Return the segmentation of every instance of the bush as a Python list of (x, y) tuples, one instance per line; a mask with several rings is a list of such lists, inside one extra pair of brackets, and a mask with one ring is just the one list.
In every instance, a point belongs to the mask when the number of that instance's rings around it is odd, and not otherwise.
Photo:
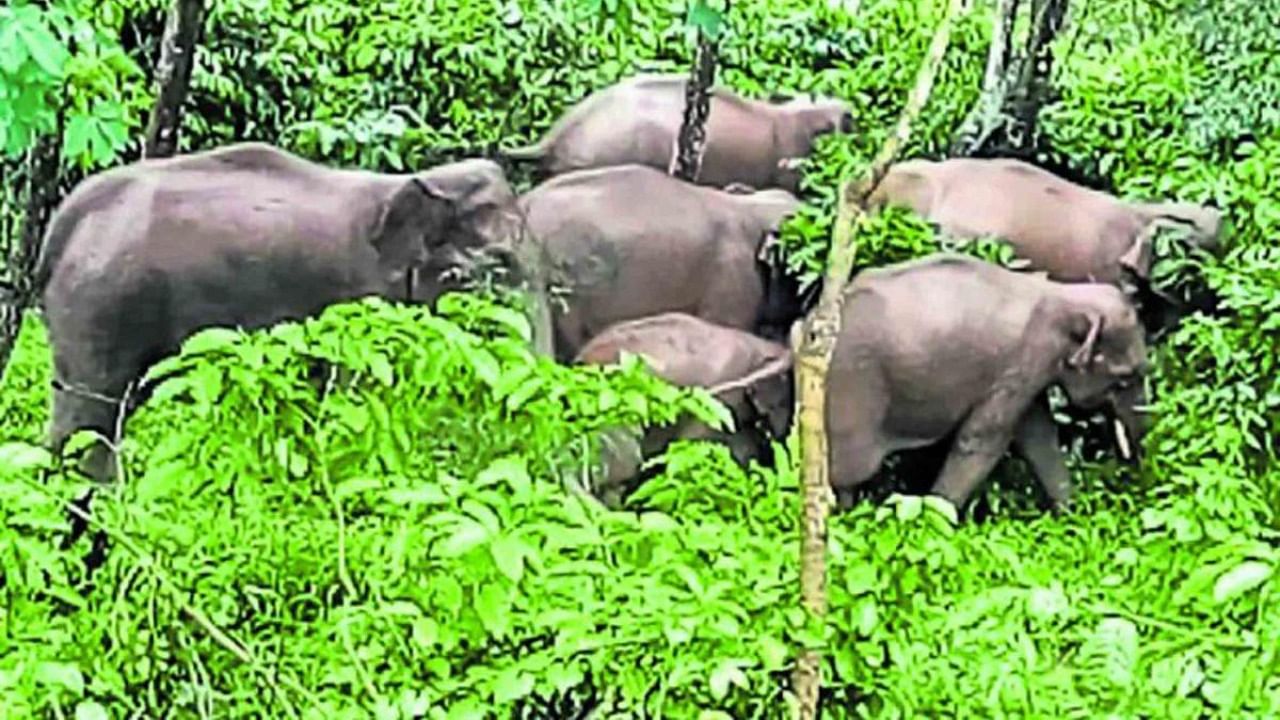
[[(1269, 717), (1280, 704), (1277, 556), (1280, 261), (1280, 136), (1273, 112), (1275, 3), (1093, 2), (1078, 8), (1056, 52), (1060, 98), (1041, 115), (1053, 161), (1121, 195), (1216, 203), (1230, 215), (1228, 249), (1220, 258), (1186, 251), (1166, 237), (1157, 282), (1179, 296), (1208, 292), (1215, 300), (1158, 343), (1152, 380), (1157, 419), (1138, 473), (1073, 453), (1071, 467), (1082, 492), (1075, 516), (1050, 518), (1029, 507), (1025, 477), (1005, 472), (982, 496), (996, 511), (988, 520), (955, 525), (945, 504), (910, 496), (859, 505), (831, 521), (830, 612), (825, 628), (806, 627), (798, 600), (798, 486), (792, 447), (777, 447), (776, 469), (736, 467), (720, 447), (680, 442), (624, 511), (609, 512), (564, 488), (593, 454), (589, 439), (602, 428), (719, 411), (702, 396), (668, 387), (634, 365), (620, 370), (558, 367), (523, 350), (523, 324), (501, 305), (457, 295), (437, 313), (368, 301), (333, 308), (319, 318), (253, 333), (214, 331), (190, 340), (159, 395), (132, 421), (126, 455), (131, 482), (94, 499), (95, 530), (72, 542), (64, 507), (86, 489), (25, 443), (0, 449), (0, 704), (21, 717), (196, 714), (331, 717), (558, 717), (600, 701), (620, 716), (782, 718), (795, 644), (821, 639), (826, 663), (825, 716)], [(183, 137), (188, 149), (261, 138), (326, 162), (396, 170), (531, 141), (582, 95), (638, 69), (684, 69), (692, 59), (680, 3), (618, 2), (630, 21), (602, 20), (591, 4), (446, 1), (424, 16), (420, 4), (234, 0), (212, 8)], [(844, 97), (856, 106), (860, 132), (824, 140), (808, 164), (805, 207), (783, 238), (792, 265), (810, 281), (822, 271), (837, 182), (861, 168), (892, 127), (942, 5), (869, 0), (852, 15), (826, 2), (734, 3), (721, 78), (744, 92), (811, 91)], [(984, 4), (961, 19), (936, 89), (906, 155), (939, 155), (978, 93), (991, 10)], [(30, 444), (42, 435), (50, 370), (40, 324), (33, 315), (0, 386), (1, 438)], [(860, 234), (858, 268), (908, 259), (941, 247), (925, 222), (890, 210)], [(146, 68), (155, 55), (163, 2), (110, 0), (93, 4), (94, 22)], [(1007, 260), (999, 246), (980, 243), (969, 252)], [(136, 79), (119, 97), (146, 94)]]

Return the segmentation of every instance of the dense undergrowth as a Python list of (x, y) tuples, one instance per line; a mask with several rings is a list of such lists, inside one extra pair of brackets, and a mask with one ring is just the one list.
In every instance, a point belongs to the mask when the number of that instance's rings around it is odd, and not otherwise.
[[(189, 344), (178, 377), (130, 423), (129, 483), (93, 501), (95, 527), (69, 545), (65, 504), (85, 489), (63, 474), (38, 472), (42, 454), (18, 443), (0, 448), (0, 705), (6, 717), (263, 717), (570, 717), (570, 708), (601, 700), (623, 717), (783, 717), (792, 644), (808, 635), (798, 608), (797, 476), (783, 446), (775, 470), (736, 468), (720, 449), (691, 443), (671, 452), (664, 472), (633, 499), (633, 512), (606, 512), (562, 489), (593, 430), (702, 406), (632, 367), (619, 372), (562, 368), (532, 358), (520, 347), (521, 323), (490, 302), (456, 300), (436, 314), (377, 303), (349, 304), (306, 323), (248, 335), (212, 333)], [(1280, 119), (1262, 99), (1275, 96), (1280, 2), (1083, 3), (1057, 47), (1061, 98), (1044, 111), (1047, 159), (1120, 194), (1212, 202), (1230, 213), (1228, 248), (1220, 258), (1171, 249), (1158, 274), (1171, 292), (1208, 292), (1215, 301), (1159, 341), (1151, 381), (1157, 417), (1140, 469), (1077, 453), (1072, 466), (1082, 493), (1076, 514), (1056, 519), (1033, 509), (1015, 462), (987, 494), (995, 516), (956, 526), (943, 505), (909, 498), (860, 505), (832, 521), (826, 717), (1041, 717), (1260, 718), (1280, 716), (1280, 558), (1276, 430), (1280, 423)], [(183, 142), (188, 148), (247, 138), (273, 140), (318, 159), (392, 169), (531, 140), (577, 97), (639, 67), (682, 69), (691, 58), (678, 3), (629, 2), (631, 23), (581, 31), (598, 17), (586, 4), (444, 0), (423, 14), (420, 2), (345, 3), (239, 0), (214, 5)], [(793, 264), (814, 275), (831, 225), (835, 182), (860, 167), (890, 130), (932, 32), (938, 4), (867, 0), (852, 17), (832, 3), (735, 2), (722, 77), (745, 92), (811, 91), (852, 101), (863, 132), (825, 142), (810, 167), (806, 209), (786, 238)], [(978, 93), (989, 26), (981, 7), (965, 18), (908, 155), (939, 155)], [(48, 349), (34, 314), (0, 385), (0, 440), (38, 442), (47, 416)], [(94, 2), (95, 19), (146, 67), (159, 34), (158, 0)], [(886, 213), (860, 238), (860, 268), (935, 250), (928, 228), (900, 213)], [(140, 81), (120, 101), (136, 126)], [(86, 578), (83, 557), (102, 564)]]

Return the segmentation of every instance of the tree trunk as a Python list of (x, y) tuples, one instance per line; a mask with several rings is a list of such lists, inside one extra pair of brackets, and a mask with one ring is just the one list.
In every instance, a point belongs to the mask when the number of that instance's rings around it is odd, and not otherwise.
[[(668, 172), (676, 177), (695, 183), (699, 175), (706, 142), (706, 125), (710, 109), (710, 93), (715, 81), (718, 43), (699, 28), (697, 52), (692, 74), (686, 88), (686, 100), (674, 156)], [(730, 9), (726, 1), (725, 14)]]
[(1019, 0), (997, 0), (992, 26), (992, 33), (980, 97), (962, 123), (949, 149), (949, 155), (955, 157), (973, 156), (982, 148), (1000, 123), (1007, 103), (1009, 86), (1008, 67), (1012, 45), (1012, 34)]
[(1016, 87), (1011, 94), (1012, 127), (1009, 133), (1010, 145), (1025, 154), (1032, 153), (1039, 143), (1038, 115), (1041, 108), (1053, 99), (1051, 79), (1053, 57), (1051, 45), (1062, 27), (1068, 7), (1068, 0), (1034, 0), (1031, 4), (1031, 24), (1025, 53), (1020, 62)]
[(201, 28), (204, 11), (204, 0), (174, 0), (168, 12), (161, 44), (161, 54), (156, 70), (156, 99), (151, 112), (146, 132), (143, 153), (143, 158), (172, 156), (177, 150), (182, 106), (186, 98), (194, 63), (194, 55)]
[[(802, 324), (793, 330), (791, 341), (796, 357), (796, 380), (804, 494), (801, 557), (801, 588), (804, 607), (810, 614), (822, 619), (827, 609), (826, 576), (827, 520), (833, 499), (829, 481), (828, 440), (826, 425), (826, 380), (840, 324), (843, 290), (853, 265), (857, 226), (864, 220), (866, 200), (909, 139), (912, 125), (925, 105), (949, 43), (952, 27), (964, 0), (950, 0), (892, 136), (885, 142), (862, 180), (846, 181), (841, 190), (832, 244), (818, 305)], [(816, 649), (805, 647), (797, 661), (794, 680), (800, 719), (816, 719), (821, 685), (821, 657)]]
[(0, 291), (0, 374), (6, 366), (20, 330), (24, 313), (32, 305), (39, 290), (32, 285), (35, 264), (47, 222), (57, 200), (63, 115), (59, 111), (57, 127), (53, 131), (40, 135), (36, 143), (28, 152), (25, 172), (27, 183), (21, 234), (10, 239), (10, 245), (6, 250), (2, 268), (7, 276)]

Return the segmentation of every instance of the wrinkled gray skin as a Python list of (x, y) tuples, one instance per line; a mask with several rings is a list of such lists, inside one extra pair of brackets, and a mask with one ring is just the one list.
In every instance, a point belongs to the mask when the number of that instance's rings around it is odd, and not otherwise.
[(1145, 337), (1133, 305), (1117, 287), (1100, 283), (1066, 284), (1010, 270), (967, 256), (942, 253), (860, 273), (846, 290), (840, 331), (830, 366), (827, 411), (832, 485), (843, 493), (873, 477), (888, 453), (931, 445), (956, 430), (955, 438), (932, 492), (961, 506), (999, 461), (1010, 443), (1029, 461), (1055, 509), (1066, 510), (1071, 493), (1069, 477), (1047, 401), (1046, 388), (1059, 383), (1073, 405), (1095, 408), (1122, 386), (1139, 380), (1146, 367)]
[(769, 328), (779, 328), (782, 335), (801, 312), (795, 280), (773, 263), (758, 259), (766, 243), (774, 237), (784, 219), (800, 206), (792, 194), (776, 189), (738, 194), (688, 183), (646, 166), (627, 165), (568, 173), (540, 185), (519, 198), (532, 236), (543, 247), (552, 285), (564, 288), (565, 296), (553, 302), (556, 356), (561, 362), (573, 358), (587, 341), (617, 322), (669, 312), (683, 312), (720, 325), (769, 336)]
[[(672, 162), (685, 104), (687, 76), (680, 74), (649, 74), (636, 75), (593, 93), (575, 105), (535, 145), (504, 151), (505, 156), (518, 160), (539, 160), (543, 172), (552, 176), (575, 170), (636, 163), (666, 171)], [(697, 182), (719, 188), (735, 182), (756, 188), (778, 188), (798, 192), (799, 174), (795, 160), (808, 156), (818, 135), (854, 130), (850, 107), (841, 101), (819, 97), (798, 98), (779, 104), (741, 97), (725, 87), (713, 88), (707, 127), (707, 143)]]
[[(1219, 248), (1222, 214), (1214, 208), (1186, 203), (1149, 203), (1126, 200), (1073, 183), (1027, 162), (1009, 158), (953, 158), (940, 161), (914, 159), (894, 164), (868, 201), (873, 210), (889, 205), (904, 206), (937, 225), (942, 232), (959, 240), (994, 235), (1008, 242), (1032, 269), (1048, 272), (1050, 278), (1066, 282), (1103, 282), (1119, 286), (1133, 297), (1137, 291), (1133, 278), (1144, 285), (1150, 280), (1155, 232), (1163, 225), (1188, 225), (1192, 241), (1207, 251)], [(1149, 424), (1142, 410), (1146, 399), (1141, 383), (1118, 395), (1112, 409), (1130, 436), (1127, 443), (1136, 457)]]
[[(426, 303), (459, 284), (452, 272), (470, 269), (482, 249), (494, 248), (518, 226), (513, 193), (499, 167), (489, 160), (466, 160), (406, 176), (326, 168), (262, 143), (240, 143), (205, 152), (142, 161), (102, 172), (81, 183), (59, 206), (46, 235), (37, 269), (57, 380), (76, 390), (55, 389), (50, 443), (58, 451), (72, 431), (91, 428), (113, 438), (119, 404), (111, 403), (154, 362), (176, 351), (187, 336), (209, 326), (239, 326), (250, 329), (316, 314), (328, 305), (369, 295)], [(84, 469), (99, 480), (113, 475), (110, 453), (99, 447), (92, 452)]]
[(657, 376), (677, 386), (705, 388), (731, 410), (736, 425), (732, 431), (717, 431), (695, 418), (685, 418), (671, 426), (649, 428), (639, 444), (617, 432), (607, 438), (615, 444), (604, 449), (605, 477), (600, 487), (607, 493), (621, 492), (636, 476), (643, 461), (659, 454), (676, 439), (707, 439), (725, 443), (739, 464), (768, 457), (770, 440), (784, 438), (789, 428), (793, 404), (791, 369), (793, 356), (786, 346), (738, 330), (711, 323), (677, 311), (614, 324), (588, 342), (574, 359), (574, 363), (606, 365), (620, 364), (623, 352), (640, 356)]

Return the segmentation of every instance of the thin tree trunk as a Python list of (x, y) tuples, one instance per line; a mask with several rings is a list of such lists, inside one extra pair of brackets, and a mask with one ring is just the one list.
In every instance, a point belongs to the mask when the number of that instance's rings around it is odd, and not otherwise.
[[(686, 100), (680, 129), (677, 138), (676, 152), (669, 170), (670, 175), (695, 183), (699, 175), (706, 144), (706, 125), (710, 110), (710, 93), (715, 81), (718, 45), (717, 41), (709, 37), (704, 30), (699, 29), (696, 57), (692, 73), (686, 88)], [(728, 13), (729, 5), (727, 1), (723, 13)]]
[(173, 155), (177, 150), (182, 106), (186, 98), (194, 63), (194, 56), (204, 13), (204, 0), (174, 0), (168, 12), (161, 44), (161, 54), (156, 70), (156, 99), (151, 112), (145, 137), (143, 157), (165, 157)]
[(955, 137), (949, 150), (951, 156), (970, 156), (976, 153), (985, 143), (999, 123), (1007, 101), (1009, 87), (1007, 63), (1009, 59), (1014, 21), (1019, 3), (1015, 0), (997, 0), (992, 26), (992, 33), (981, 92), (978, 100), (966, 117)]
[(54, 130), (40, 135), (36, 143), (28, 152), (26, 174), (27, 186), (22, 228), (19, 236), (11, 239), (3, 260), (4, 268), (8, 277), (0, 294), (0, 372), (6, 366), (21, 328), (23, 314), (33, 303), (39, 289), (32, 286), (34, 267), (47, 222), (57, 200), (63, 115), (59, 111), (57, 126)]
[[(843, 291), (853, 265), (857, 227), (864, 219), (866, 198), (883, 177), (909, 138), (912, 125), (926, 104), (949, 43), (952, 28), (964, 0), (950, 0), (892, 136), (885, 143), (862, 179), (846, 181), (841, 190), (832, 244), (818, 306), (790, 338), (796, 358), (796, 378), (804, 492), (801, 558), (801, 588), (804, 607), (809, 613), (822, 619), (827, 609), (826, 570), (827, 520), (833, 499), (829, 480), (828, 441), (826, 422), (826, 381), (840, 323)], [(821, 683), (821, 657), (816, 649), (805, 648), (798, 659), (794, 680), (801, 720), (816, 719)]]
[(1051, 100), (1052, 90), (1051, 79), (1053, 58), (1052, 43), (1063, 26), (1068, 6), (1067, 0), (1034, 0), (1031, 4), (1031, 25), (1028, 35), (1026, 51), (1020, 62), (1016, 88), (1010, 93), (1012, 110), (1013, 130), (1009, 133), (1012, 146), (1025, 152), (1031, 152), (1038, 144), (1038, 115), (1041, 108)]

